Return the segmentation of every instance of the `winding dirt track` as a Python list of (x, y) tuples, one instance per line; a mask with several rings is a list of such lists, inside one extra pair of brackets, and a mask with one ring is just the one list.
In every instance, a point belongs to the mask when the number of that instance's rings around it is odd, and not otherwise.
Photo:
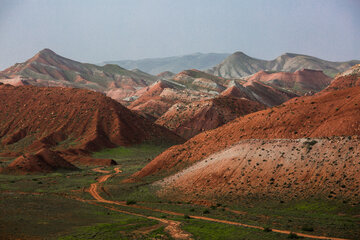
[[(119, 167), (114, 168), (115, 173), (104, 175), (98, 178), (96, 183), (91, 184), (88, 191), (98, 202), (124, 206), (132, 208), (142, 209), (154, 211), (176, 216), (184, 216), (185, 214), (176, 212), (136, 205), (127, 205), (126, 202), (113, 201), (107, 200), (100, 196), (98, 190), (98, 186), (106, 181), (111, 177), (117, 174), (122, 172)], [(158, 221), (166, 225), (165, 230), (172, 235), (173, 238), (178, 239), (191, 239), (191, 235), (187, 233), (180, 228), (181, 222), (170, 220), (163, 219), (159, 218), (121, 210), (111, 207), (101, 205), (101, 206), (111, 210), (127, 214), (146, 218)], [(246, 227), (255, 229), (264, 230), (264, 228), (259, 226), (245, 224), (237, 222), (230, 221), (212, 218), (201, 216), (197, 216), (193, 215), (189, 218), (204, 220), (206, 221), (222, 223), (232, 225)], [(313, 235), (290, 231), (286, 230), (272, 229), (273, 232), (275, 232), (288, 235), (292, 233), (296, 234), (297, 236), (315, 239), (334, 240), (347, 240), (349, 239)], [(96, 168), (92, 170), (94, 171), (102, 173), (109, 173), (109, 171), (101, 170), (100, 168)], [(90, 204), (99, 205), (94, 203)]]
[[(153, 220), (156, 220), (165, 225), (165, 231), (169, 233), (174, 239), (192, 239), (190, 234), (182, 230), (180, 226), (181, 222), (154, 217), (126, 211), (114, 208), (101, 205), (102, 207), (115, 211), (131, 215), (142, 217)], [(89, 193), (99, 202), (118, 205), (130, 207), (124, 202), (119, 202), (107, 200), (101, 197), (98, 191), (98, 185), (106, 181), (111, 177), (117, 174), (122, 172), (119, 167), (114, 168), (115, 173), (101, 176), (97, 179), (97, 183), (90, 184)], [(109, 173), (109, 171), (101, 170), (100, 168), (96, 168), (92, 171), (103, 173)], [(100, 205), (95, 203), (90, 203), (92, 204), (100, 206)], [(150, 207), (146, 209), (152, 210)]]

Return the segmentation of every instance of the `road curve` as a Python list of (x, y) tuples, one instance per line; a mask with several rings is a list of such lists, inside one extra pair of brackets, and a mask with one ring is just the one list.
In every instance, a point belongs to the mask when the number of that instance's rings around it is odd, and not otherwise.
[[(156, 220), (160, 222), (165, 225), (165, 226), (164, 230), (168, 232), (174, 239), (192, 239), (190, 234), (182, 230), (180, 226), (181, 222), (154, 217), (126, 211), (118, 209), (112, 207), (102, 206), (108, 209), (119, 212), (131, 215), (147, 218), (147, 219)], [(106, 181), (111, 177), (117, 174), (122, 172), (119, 167), (115, 167), (117, 168), (114, 168), (115, 173), (101, 176), (98, 178), (96, 183), (92, 183), (89, 188), (88, 191), (98, 202), (118, 205), (129, 206), (124, 202), (118, 202), (107, 200), (100, 196), (100, 195), (98, 191), (99, 184), (100, 184)], [(93, 168), (94, 171), (99, 172), (104, 171), (99, 169), (94, 170)], [(91, 204), (97, 205), (99, 204), (92, 203)]]
[[(122, 172), (119, 167), (114, 168), (115, 173), (104, 175), (98, 178), (96, 183), (91, 184), (89, 189), (89, 193), (99, 202), (117, 205), (140, 209), (150, 210), (176, 216), (184, 216), (185, 214), (177, 212), (170, 211), (152, 208), (136, 205), (128, 205), (124, 202), (113, 201), (107, 200), (100, 196), (98, 189), (99, 184), (103, 183), (113, 176), (117, 174)], [(180, 227), (181, 223), (176, 221), (163, 219), (129, 212), (109, 207), (105, 207), (107, 208), (116, 211), (132, 215), (139, 216), (159, 221), (167, 225), (165, 228), (175, 239), (191, 239), (189, 234), (183, 231)], [(259, 226), (245, 224), (231, 221), (212, 218), (201, 216), (191, 215), (190, 218), (208, 221), (221, 223), (238, 226), (246, 227), (255, 229), (264, 230), (264, 228)], [(273, 229), (271, 230), (275, 232), (288, 235), (292, 233), (297, 235), (297, 236), (315, 239), (332, 240), (349, 240), (344, 238), (339, 238), (324, 236), (319, 236), (285, 230)], [(99, 169), (93, 171), (100, 172)]]

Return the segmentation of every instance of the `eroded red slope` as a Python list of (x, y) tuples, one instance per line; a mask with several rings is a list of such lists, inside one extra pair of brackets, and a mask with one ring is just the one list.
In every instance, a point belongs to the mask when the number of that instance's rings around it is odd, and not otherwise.
[(332, 79), (326, 75), (321, 71), (305, 69), (294, 72), (295, 73), (289, 72), (283, 72), (269, 73), (264, 71), (260, 71), (247, 79), (248, 82), (257, 81), (267, 82), (276, 86), (294, 90), (300, 94), (302, 94), (310, 91), (317, 92), (325, 88), (330, 84)]
[(9, 85), (0, 85), (0, 139), (2, 151), (32, 151), (47, 147), (54, 147), (68, 149), (78, 149), (88, 151), (98, 150), (104, 147), (112, 147), (120, 145), (129, 145), (149, 141), (158, 142), (162, 141), (178, 142), (182, 139), (162, 126), (155, 125), (151, 122), (127, 109), (117, 102), (99, 93), (82, 89), (58, 88), (42, 88), (31, 86), (14, 87)]
[(172, 147), (157, 157), (139, 172), (134, 175), (136, 177), (143, 177), (164, 170), (171, 170), (180, 169), (190, 163), (196, 162), (241, 140), (246, 139), (268, 139), (285, 138), (292, 139), (308, 137), (347, 136), (360, 134), (360, 87), (354, 87), (336, 91), (324, 92), (314, 96), (295, 98), (280, 106), (250, 114), (239, 118), (223, 126), (213, 130), (199, 134), (181, 145)]
[(360, 178), (357, 177), (360, 171), (359, 156), (360, 138), (333, 137), (321, 139), (281, 139), (265, 140), (259, 139), (243, 140), (222, 151), (216, 153), (182, 171), (159, 182), (163, 189), (158, 193), (174, 200), (191, 201), (215, 201), (220, 198), (228, 200), (232, 202), (247, 198), (287, 200), (305, 198), (313, 196), (331, 198), (341, 198), (354, 203), (360, 200)]
[(44, 148), (33, 154), (25, 154), (17, 158), (13, 161), (5, 168), (0, 170), (3, 172), (10, 173), (16, 172), (18, 173), (25, 172), (25, 173), (32, 172), (49, 172), (54, 171), (59, 169), (76, 170), (77, 168), (73, 165), (60, 156), (58, 153), (45, 148)]
[(189, 104), (181, 104), (181, 103), (173, 105), (169, 110), (156, 121), (157, 124), (164, 126), (186, 139), (188, 139), (196, 135), (201, 132), (216, 128), (238, 117), (246, 114), (264, 109), (265, 106), (257, 102), (242, 98), (237, 98), (222, 96), (207, 100), (196, 101)]

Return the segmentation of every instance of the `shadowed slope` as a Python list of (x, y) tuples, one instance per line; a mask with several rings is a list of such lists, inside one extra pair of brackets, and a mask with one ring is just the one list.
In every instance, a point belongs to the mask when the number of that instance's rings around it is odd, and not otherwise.
[(128, 145), (140, 143), (145, 141), (178, 143), (182, 139), (163, 127), (154, 124), (124, 107), (117, 102), (99, 93), (81, 89), (59, 88), (42, 88), (31, 86), (15, 87), (8, 85), (1, 85), (0, 90), (0, 117), (1, 121), (0, 128), (0, 138), (2, 151), (18, 151), (39, 149), (43, 147), (55, 146), (59, 149), (78, 149), (88, 151), (98, 150), (104, 147), (112, 147), (120, 145)]
[(238, 117), (246, 114), (264, 109), (265, 106), (257, 102), (242, 98), (235, 98), (223, 96), (211, 99), (193, 102), (189, 104), (181, 104), (181, 103), (173, 105), (169, 110), (156, 121), (157, 124), (164, 126), (178, 134), (186, 139), (190, 138), (201, 132), (216, 128)]
[(2, 172), (10, 173), (15, 172), (26, 172), (24, 173), (33, 172), (49, 172), (54, 171), (60, 169), (74, 170), (78, 169), (75, 166), (68, 162), (57, 153), (44, 148), (33, 154), (26, 154), (21, 156), (17, 158), (9, 164), (6, 168), (2, 169)]

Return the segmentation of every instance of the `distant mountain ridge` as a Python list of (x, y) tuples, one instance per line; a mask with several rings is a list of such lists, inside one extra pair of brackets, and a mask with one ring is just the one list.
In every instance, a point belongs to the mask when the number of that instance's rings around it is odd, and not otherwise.
[(133, 69), (137, 68), (150, 74), (156, 75), (160, 73), (165, 71), (169, 71), (177, 73), (186, 69), (190, 69), (195, 68), (201, 70), (205, 70), (210, 68), (218, 64), (231, 54), (224, 53), (209, 53), (205, 54), (201, 53), (196, 53), (187, 55), (159, 58), (148, 58), (136, 60), (105, 61), (100, 65), (111, 64), (116, 64), (124, 68), (129, 69)]
[(83, 88), (97, 91), (105, 93), (110, 90), (117, 91), (117, 95), (121, 95), (123, 99), (134, 92), (139, 88), (145, 87), (156, 81), (157, 77), (151, 75), (136, 69), (132, 71), (123, 68), (117, 65), (109, 64), (103, 66), (99, 66), (92, 64), (75, 61), (61, 56), (49, 49), (43, 49), (30, 59), (22, 63), (18, 63), (0, 72), (0, 82), (17, 86), (22, 85), (30, 85), (52, 87), (64, 87)]
[(294, 72), (303, 69), (321, 70), (329, 76), (334, 77), (337, 73), (342, 72), (355, 65), (360, 63), (360, 60), (353, 60), (345, 62), (333, 62), (324, 60), (314, 57), (300, 54), (290, 53), (286, 53), (271, 61), (253, 58), (242, 52), (236, 52), (227, 57), (224, 61), (212, 68), (207, 70), (208, 73), (225, 78), (240, 78), (251, 75), (263, 70), (266, 71), (275, 71)]

